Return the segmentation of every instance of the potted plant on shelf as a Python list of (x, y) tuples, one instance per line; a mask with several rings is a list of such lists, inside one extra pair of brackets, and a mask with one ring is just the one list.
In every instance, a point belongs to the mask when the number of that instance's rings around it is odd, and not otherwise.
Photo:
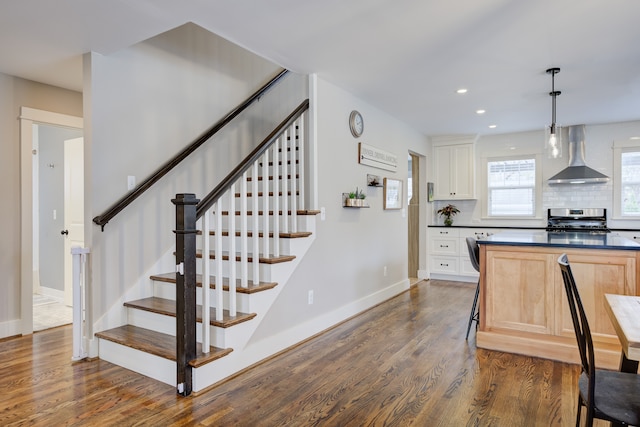
[(363, 191), (363, 190), (358, 191), (358, 189), (356, 189), (356, 193), (357, 205), (360, 206), (365, 206), (365, 204), (364, 199), (365, 201), (366, 196)]
[(446, 226), (450, 226), (454, 223), (452, 217), (456, 215), (456, 214), (460, 212), (455, 205), (449, 204), (448, 204), (437, 211), (438, 214), (445, 217), (444, 221), (444, 225)]
[(346, 199), (345, 200), (345, 206), (354, 206), (356, 205), (356, 201), (357, 193), (352, 191), (353, 192), (349, 192)]

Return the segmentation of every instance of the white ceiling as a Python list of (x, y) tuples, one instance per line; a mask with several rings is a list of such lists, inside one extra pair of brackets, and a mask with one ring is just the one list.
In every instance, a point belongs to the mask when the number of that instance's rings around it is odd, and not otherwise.
[[(562, 68), (555, 81), (562, 94), (557, 99), (557, 122), (562, 125), (607, 123), (640, 119), (640, 0), (331, 0), (63, 0), (24, 0), (0, 2), (0, 71), (4, 73), (76, 90), (82, 90), (81, 54), (92, 50), (105, 55), (191, 21), (293, 71), (316, 74), (428, 135), (451, 134), (488, 134), (541, 129), (551, 121), (551, 77), (544, 71), (551, 66)], [(468, 89), (466, 96), (454, 93), (460, 86)], [(476, 109), (486, 109), (485, 115), (476, 115)]]

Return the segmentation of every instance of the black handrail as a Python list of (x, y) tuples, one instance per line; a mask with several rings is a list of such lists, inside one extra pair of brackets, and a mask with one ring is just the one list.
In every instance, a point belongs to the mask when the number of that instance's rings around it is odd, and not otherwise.
[(225, 191), (229, 189), (234, 182), (239, 179), (244, 172), (268, 149), (275, 140), (281, 136), (283, 132), (309, 108), (309, 99), (306, 99), (265, 138), (249, 155), (224, 178), (221, 181), (213, 190), (198, 203), (196, 210), (196, 219), (198, 219), (223, 195)]
[(107, 223), (121, 211), (141, 195), (199, 147), (246, 109), (282, 79), (289, 71), (284, 68), (272, 79), (242, 103), (232, 110), (197, 139), (187, 147), (159, 168), (155, 172), (132, 191), (120, 199), (102, 214), (93, 218), (93, 222), (101, 227), (102, 231)]

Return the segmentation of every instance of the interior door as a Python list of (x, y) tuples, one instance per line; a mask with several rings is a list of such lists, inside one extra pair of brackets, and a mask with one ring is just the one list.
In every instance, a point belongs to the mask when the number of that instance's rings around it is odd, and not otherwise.
[(76, 246), (80, 247), (84, 247), (84, 169), (83, 138), (76, 138), (64, 141), (64, 218), (64, 228), (61, 232), (65, 238), (65, 250), (64, 285), (64, 297), (66, 305), (71, 306), (73, 301), (72, 286), (72, 263), (71, 248)]

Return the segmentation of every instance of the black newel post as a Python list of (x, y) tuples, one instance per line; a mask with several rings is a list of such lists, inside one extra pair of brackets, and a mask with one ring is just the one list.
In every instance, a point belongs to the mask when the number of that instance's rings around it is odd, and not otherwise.
[(194, 194), (178, 194), (172, 201), (176, 207), (176, 305), (177, 377), (177, 393), (187, 397), (192, 391), (192, 372), (191, 367), (188, 363), (196, 357), (196, 226), (196, 206), (199, 201)]

